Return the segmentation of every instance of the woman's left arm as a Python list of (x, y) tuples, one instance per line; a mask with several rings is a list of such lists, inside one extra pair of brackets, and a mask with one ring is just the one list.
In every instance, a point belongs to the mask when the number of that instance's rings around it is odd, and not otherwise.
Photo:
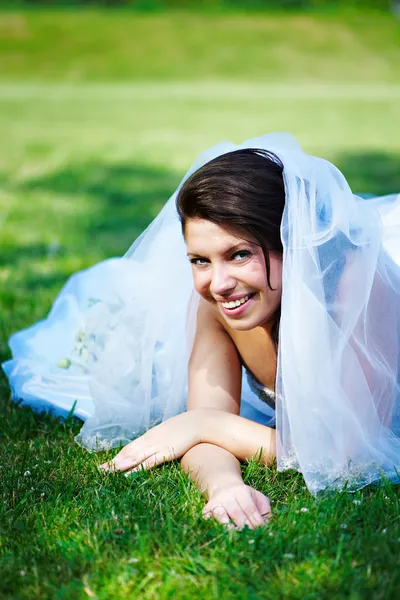
[(133, 471), (150, 469), (164, 462), (180, 458), (191, 448), (200, 443), (210, 443), (225, 449), (241, 461), (257, 456), (263, 464), (271, 464), (275, 457), (275, 430), (231, 413), (211, 408), (197, 408), (171, 418), (151, 429), (143, 435), (127, 445), (117, 454), (113, 460), (100, 466), (105, 470)]
[(227, 450), (240, 460), (246, 460), (258, 456), (262, 464), (269, 465), (273, 463), (276, 455), (276, 433), (274, 429), (260, 424), (240, 416), (214, 409), (212, 413), (209, 410), (205, 418), (205, 425), (201, 433), (201, 442), (210, 443), (221, 447)]

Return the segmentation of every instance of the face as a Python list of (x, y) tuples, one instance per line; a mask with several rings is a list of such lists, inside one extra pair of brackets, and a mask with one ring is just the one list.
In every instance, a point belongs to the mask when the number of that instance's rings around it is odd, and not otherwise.
[(238, 330), (249, 330), (259, 326), (268, 326), (281, 301), (282, 275), (282, 257), (276, 253), (270, 253), (270, 282), (273, 289), (269, 289), (264, 255), (260, 246), (254, 241), (246, 239), (211, 222), (203, 219), (189, 219), (186, 224), (185, 235), (188, 256), (191, 262), (195, 289), (203, 298), (215, 306), (231, 328)]

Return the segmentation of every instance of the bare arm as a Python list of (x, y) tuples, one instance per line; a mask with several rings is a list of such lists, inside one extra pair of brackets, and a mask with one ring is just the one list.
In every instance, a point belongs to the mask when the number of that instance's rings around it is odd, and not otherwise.
[(202, 302), (199, 309), (196, 338), (189, 366), (189, 387), (188, 410), (197, 410), (199, 414), (199, 441), (223, 447), (241, 461), (255, 456), (261, 451), (261, 461), (265, 464), (270, 464), (275, 456), (275, 430), (239, 416), (241, 388), (241, 364), (235, 347), (231, 339), (214, 316), (214, 310)]
[(228, 451), (240, 460), (246, 460), (258, 456), (262, 464), (271, 465), (275, 459), (276, 453), (276, 433), (274, 429), (233, 414), (222, 411), (216, 410), (212, 412), (208, 410), (205, 420), (205, 425), (202, 429), (200, 441), (210, 443), (221, 447)]
[(229, 524), (233, 522), (239, 529), (246, 525), (250, 528), (255, 528), (264, 524), (266, 519), (271, 515), (270, 500), (260, 492), (243, 483), (239, 461), (228, 451), (220, 447), (205, 443), (202, 443), (191, 448), (182, 459), (181, 464), (184, 471), (189, 471), (192, 478), (209, 500), (202, 510), (204, 518), (214, 517), (223, 524)]
[[(238, 416), (240, 408), (241, 378), (241, 367), (238, 355), (232, 341), (217, 321), (211, 308), (201, 298), (199, 306), (197, 318), (196, 336), (189, 365), (189, 386), (188, 411), (203, 408), (209, 408), (221, 410)], [(207, 492), (212, 488), (216, 478), (221, 478), (226, 469), (233, 474), (237, 480), (242, 481), (240, 467), (236, 458), (231, 453), (206, 443), (201, 443), (187, 451), (182, 460), (182, 468), (189, 473), (203, 491)]]
[(232, 484), (243, 483), (239, 461), (228, 451), (223, 448), (207, 443), (201, 443), (191, 448), (183, 457), (181, 461), (181, 465), (184, 471), (189, 473), (200, 489), (207, 497), (211, 497), (212, 493), (216, 491), (221, 487)]
[[(252, 435), (243, 418), (239, 417), (241, 388), (241, 364), (234, 344), (215, 317), (212, 309), (202, 300), (198, 312), (196, 337), (189, 366), (189, 388), (188, 411), (204, 408), (216, 411), (207, 410), (206, 420), (200, 436), (201, 441), (184, 455), (181, 461), (182, 469), (188, 473), (209, 499), (202, 513), (207, 517), (209, 513), (223, 523), (229, 523), (231, 519), (239, 527), (245, 524), (251, 527), (256, 527), (264, 522), (265, 515), (270, 513), (269, 501), (264, 495), (244, 484), (237, 456), (243, 459), (256, 454), (254, 445), (249, 447)], [(229, 432), (229, 427), (233, 425), (235, 419), (235, 432)]]
[(240, 360), (234, 343), (216, 317), (214, 309), (201, 299), (199, 305), (195, 340), (189, 363), (189, 381), (188, 410), (199, 408), (214, 408), (239, 415), (240, 403), (242, 370)]
[(247, 420), (239, 416), (241, 384), (241, 365), (233, 342), (217, 321), (207, 321), (207, 307), (199, 313), (200, 326), (190, 363), (189, 390), (189, 410), (162, 422), (128, 444), (111, 461), (99, 466), (106, 471), (120, 470), (128, 474), (133, 471), (152, 468), (161, 463), (181, 457), (183, 467), (209, 498), (205, 511), (225, 523), (231, 520), (240, 527), (246, 524), (253, 528), (263, 522), (263, 515), (269, 514), (269, 501), (263, 494), (244, 484), (238, 460), (252, 457), (262, 449), (261, 458), (266, 464), (272, 460), (274, 439), (272, 430)]

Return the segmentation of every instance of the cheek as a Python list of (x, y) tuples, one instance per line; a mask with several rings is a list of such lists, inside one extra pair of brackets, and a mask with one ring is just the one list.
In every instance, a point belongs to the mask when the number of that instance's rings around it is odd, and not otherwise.
[(278, 306), (281, 301), (282, 287), (282, 260), (274, 258), (270, 260), (270, 280), (271, 288), (269, 287), (266, 281), (266, 295), (271, 306)]
[(282, 259), (273, 257), (270, 261), (270, 279), (272, 287), (277, 290), (281, 290), (282, 284)]
[(268, 287), (267, 280), (267, 275), (265, 261), (262, 255), (253, 261), (248, 270), (245, 278), (248, 280), (249, 285), (261, 291), (265, 292)]
[(210, 283), (210, 277), (207, 272), (203, 272), (195, 270), (193, 270), (193, 281), (195, 290), (201, 295), (204, 296), (208, 295), (209, 291)]

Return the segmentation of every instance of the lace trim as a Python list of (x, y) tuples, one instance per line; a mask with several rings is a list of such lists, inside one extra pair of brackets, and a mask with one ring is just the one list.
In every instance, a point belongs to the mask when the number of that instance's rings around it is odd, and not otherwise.
[(310, 492), (314, 495), (328, 489), (353, 491), (374, 483), (377, 484), (383, 477), (388, 480), (393, 481), (399, 481), (399, 475), (394, 465), (391, 467), (387, 465), (384, 466), (374, 461), (355, 463), (350, 461), (342, 466), (334, 464), (311, 463), (306, 465), (301, 469), (293, 449), (290, 449), (289, 452), (279, 458), (277, 467), (279, 471), (293, 470), (303, 473), (307, 480), (307, 486)]

